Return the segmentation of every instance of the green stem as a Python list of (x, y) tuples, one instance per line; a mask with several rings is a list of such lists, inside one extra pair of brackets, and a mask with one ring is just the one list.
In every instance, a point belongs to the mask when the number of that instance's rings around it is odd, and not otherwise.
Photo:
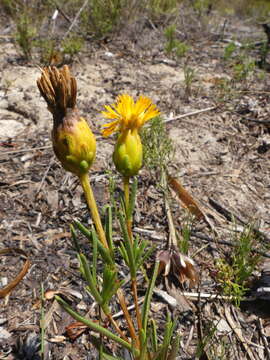
[(130, 200), (129, 187), (130, 177), (126, 176), (123, 178), (124, 193), (125, 199), (126, 217), (126, 222), (128, 233), (131, 243), (133, 242), (132, 225), (132, 215), (130, 212)]
[(99, 324), (87, 319), (84, 317), (80, 315), (69, 306), (61, 297), (57, 296), (55, 296), (55, 298), (65, 310), (68, 313), (75, 319), (83, 323), (89, 327), (91, 329), (105, 336), (114, 341), (120, 345), (124, 347), (130, 351), (132, 351), (132, 350), (136, 352), (136, 356), (139, 356), (138, 351), (137, 351), (133, 349), (133, 345), (114, 334), (112, 332), (101, 326)]
[(135, 278), (136, 279), (132, 279), (131, 283), (132, 289), (134, 300), (136, 315), (137, 319), (138, 329), (141, 330), (142, 328), (142, 323), (141, 314), (139, 306), (138, 298), (137, 287), (137, 279)]
[(125, 200), (126, 210), (128, 213), (129, 205), (129, 183), (130, 177), (128, 176), (124, 176), (123, 179), (124, 190)]
[[(130, 194), (129, 187), (130, 177), (124, 177), (123, 179), (124, 191), (125, 198), (126, 216), (126, 223), (128, 234), (129, 240), (132, 247), (133, 242), (132, 225), (132, 214), (130, 200)], [(141, 314), (138, 301), (137, 286), (137, 281), (136, 277), (131, 279), (131, 284), (136, 313), (138, 329), (140, 330), (142, 329), (142, 325)], [(132, 251), (134, 251), (133, 248)]]
[(80, 182), (84, 192), (89, 210), (90, 210), (97, 232), (99, 236), (100, 240), (105, 247), (108, 248), (108, 246), (104, 230), (101, 221), (98, 210), (93, 192), (90, 183), (88, 174), (87, 173), (80, 176), (79, 175)]

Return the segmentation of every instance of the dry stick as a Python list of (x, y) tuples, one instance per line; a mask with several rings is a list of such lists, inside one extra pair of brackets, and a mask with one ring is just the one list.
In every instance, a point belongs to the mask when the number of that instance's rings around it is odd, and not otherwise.
[(5, 248), (0, 250), (0, 255), (11, 254), (15, 253), (17, 255), (19, 254), (25, 256), (26, 258), (25, 262), (19, 274), (7, 285), (3, 288), (0, 289), (0, 298), (3, 298), (7, 296), (20, 282), (26, 274), (28, 272), (30, 265), (30, 260), (29, 260), (27, 255), (22, 249), (18, 248)]
[(163, 121), (166, 123), (176, 120), (191, 116), (199, 114), (205, 112), (213, 110), (217, 108), (217, 106), (211, 106), (213, 107), (209, 107), (204, 109), (198, 110), (185, 114), (179, 115), (173, 118), (168, 118)]
[(131, 342), (129, 340), (119, 327), (117, 323), (113, 318), (111, 312), (110, 314), (106, 314), (106, 315), (108, 318), (111, 324), (113, 324), (113, 325), (118, 333), (122, 338), (123, 339), (129, 343)]
[(88, 0), (85, 0), (85, 1), (77, 13), (75, 17), (70, 26), (65, 34), (64, 33), (63, 39), (65, 39), (76, 23), (81, 13), (86, 6), (88, 2)]
[(59, 12), (65, 19), (67, 21), (70, 23), (72, 22), (71, 20), (65, 13), (61, 8), (57, 2), (56, 0), (51, 0), (53, 4), (54, 4), (56, 8)]
[(165, 209), (168, 222), (169, 229), (169, 233), (168, 248), (171, 249), (172, 247), (176, 247), (177, 249), (177, 239), (175, 227), (173, 222), (173, 218), (171, 212), (171, 211), (167, 197), (166, 190), (168, 186), (167, 181), (167, 176), (164, 170), (162, 170), (161, 181), (162, 185), (164, 189), (163, 196), (164, 197)]
[(30, 152), (34, 150), (40, 150), (52, 148), (52, 145), (48, 145), (46, 146), (37, 147), (31, 148), (26, 148), (22, 149), (14, 150), (4, 152), (3, 151), (0, 155), (1, 156), (23, 152), (28, 152), (28, 151)]
[[(123, 310), (120, 310), (120, 311), (114, 314), (113, 317), (115, 319), (116, 319), (124, 315)], [(135, 309), (135, 305), (133, 304), (127, 307), (127, 309), (128, 311), (133, 310)], [(142, 304), (144, 302), (144, 298), (142, 296), (138, 301), (139, 304)]]
[(172, 247), (176, 247), (177, 249), (177, 240), (175, 226), (174, 228), (173, 220), (170, 207), (166, 195), (164, 195), (165, 209), (168, 222), (169, 230), (169, 235), (168, 246), (170, 250)]
[(243, 120), (245, 120), (261, 124), (266, 124), (264, 125), (269, 124), (270, 124), (270, 120), (262, 120), (247, 118), (243, 118)]
[[(219, 244), (231, 246), (235, 246), (236, 245), (228, 241), (224, 240), (218, 240), (210, 237), (203, 234), (199, 234), (193, 231), (192, 231), (191, 235), (202, 240), (209, 242), (214, 242)], [(268, 254), (263, 251), (258, 250), (254, 249), (252, 251), (264, 257), (269, 258), (270, 258), (270, 254)]]
[(39, 193), (41, 189), (42, 188), (46, 178), (51, 167), (54, 162), (54, 160), (52, 157), (51, 159), (48, 166), (47, 167), (47, 168), (38, 187), (38, 189), (36, 191), (35, 195), (36, 197)]
[(264, 345), (264, 349), (266, 353), (267, 360), (270, 360), (270, 353), (269, 346), (266, 335), (265, 335), (262, 323), (262, 321), (259, 317), (257, 321), (258, 324), (259, 332), (262, 338), (263, 343)]
[(250, 360), (255, 360), (254, 354), (253, 353), (249, 346), (248, 347), (247, 342), (243, 336), (241, 330), (234, 321), (230, 313), (229, 308), (228, 306), (225, 306), (224, 312), (228, 323), (233, 331), (236, 335), (239, 340), (243, 346)]
[[(224, 216), (227, 220), (231, 222), (235, 219), (245, 226), (249, 226), (248, 222), (247, 222), (231, 211), (228, 210), (223, 206), (212, 198), (208, 198), (209, 204), (218, 212)], [(252, 229), (257, 235), (262, 236), (263, 236), (264, 240), (269, 241), (270, 241), (270, 238), (261, 230), (256, 227), (253, 227)]]

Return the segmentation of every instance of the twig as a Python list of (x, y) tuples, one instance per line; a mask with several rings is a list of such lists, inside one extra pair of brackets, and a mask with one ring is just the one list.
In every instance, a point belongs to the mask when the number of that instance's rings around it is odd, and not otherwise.
[[(233, 296), (228, 296), (211, 293), (204, 293), (200, 292), (200, 293), (196, 292), (192, 293), (193, 292), (181, 292), (181, 295), (185, 297), (187, 299), (193, 301), (200, 301), (201, 299), (214, 300), (220, 300), (229, 301), (233, 300)], [(154, 288), (154, 293), (161, 297), (163, 300), (167, 302), (170, 306), (175, 307), (177, 306), (177, 301), (173, 296), (169, 295), (166, 291), (156, 288)], [(257, 300), (257, 297), (245, 297), (241, 300), (244, 302), (251, 302)]]
[[(214, 242), (219, 244), (231, 246), (236, 246), (233, 243), (225, 240), (221, 240), (215, 239), (203, 234), (199, 234), (193, 231), (191, 235), (202, 240), (209, 242)], [(269, 258), (270, 258), (270, 254), (268, 254), (263, 251), (258, 250), (254, 249), (252, 251), (264, 257)]]
[(270, 360), (270, 354), (269, 345), (265, 334), (264, 331), (262, 324), (262, 321), (259, 317), (258, 320), (257, 320), (259, 332), (261, 336), (264, 346), (264, 348), (266, 355), (267, 360)]
[(238, 216), (232, 212), (228, 210), (222, 205), (215, 200), (211, 198), (208, 198), (209, 204), (218, 212), (224, 216), (227, 220), (231, 222), (232, 221), (235, 219), (239, 221), (241, 224), (245, 224), (245, 221)]
[(59, 5), (56, 0), (50, 0), (55, 6), (56, 8), (59, 12), (64, 18), (64, 19), (70, 23), (72, 22), (71, 20), (65, 13)]
[[(120, 311), (114, 314), (113, 317), (115, 319), (116, 319), (124, 315), (123, 311), (121, 309)], [(128, 311), (133, 310), (135, 309), (135, 305), (133, 304), (127, 307), (127, 309)], [(139, 305), (143, 303), (144, 301), (144, 297), (141, 297), (138, 301), (138, 303)]]
[(241, 329), (234, 321), (230, 313), (228, 305), (227, 307), (226, 305), (224, 311), (227, 321), (231, 328), (234, 332), (241, 343), (250, 360), (255, 360), (254, 354), (253, 353), (250, 348), (247, 344), (247, 342), (243, 336), (242, 333)]
[(166, 292), (166, 291), (156, 288), (154, 288), (154, 293), (161, 297), (161, 298), (173, 308), (175, 308), (177, 305), (177, 300)]
[(44, 183), (50, 169), (54, 161), (54, 160), (52, 157), (43, 176), (40, 183), (35, 195), (36, 196), (38, 195)]
[(167, 123), (172, 121), (181, 119), (187, 117), (192, 116), (205, 112), (213, 110), (217, 108), (217, 106), (211, 106), (213, 107), (209, 107), (204, 109), (194, 111), (189, 113), (176, 116), (177, 117), (169, 118), (165, 119), (164, 122)]
[(265, 124), (270, 124), (270, 120), (261, 120), (248, 118), (244, 118), (243, 120), (247, 120), (248, 121), (258, 123), (263, 124), (267, 125)]
[(162, 241), (164, 240), (164, 236), (162, 235), (158, 235), (156, 232), (156, 231), (144, 229), (138, 227), (134, 227), (132, 231), (140, 234), (144, 236), (146, 236), (154, 240)]
[[(211, 206), (213, 206), (215, 210), (222, 214), (227, 220), (231, 222), (235, 219), (239, 221), (242, 225), (247, 226), (249, 225), (247, 221), (244, 220), (234, 213), (232, 211), (228, 210), (222, 205), (216, 201), (211, 198), (208, 198), (208, 200)], [(252, 229), (258, 236), (262, 236), (264, 239), (265, 240), (269, 242), (270, 240), (270, 239), (263, 231), (256, 227), (252, 227)]]
[(86, 6), (88, 2), (88, 0), (85, 0), (85, 1), (77, 13), (71, 24), (68, 29), (66, 33), (64, 34), (63, 39), (65, 39), (76, 23), (81, 13)]
[[(182, 295), (191, 300), (192, 300), (196, 301), (201, 299), (216, 300), (222, 300), (229, 301), (233, 300), (234, 297), (232, 296), (228, 296), (208, 293), (204, 293), (200, 292), (201, 293), (193, 292), (195, 293), (187, 292), (182, 292)], [(241, 299), (241, 301), (250, 302), (254, 301), (258, 298), (254, 296), (255, 297), (245, 297)]]
[(174, 247), (178, 248), (177, 247), (177, 239), (175, 227), (173, 221), (172, 215), (168, 200), (166, 196), (167, 195), (164, 195), (165, 209), (168, 223), (169, 229), (169, 237), (168, 246), (169, 248)]
[(28, 152), (35, 150), (40, 150), (52, 148), (52, 145), (46, 145), (48, 146), (43, 146), (39, 147), (29, 148), (14, 150), (4, 152), (3, 151), (0, 155), (1, 156), (23, 152), (27, 152), (30, 151)]

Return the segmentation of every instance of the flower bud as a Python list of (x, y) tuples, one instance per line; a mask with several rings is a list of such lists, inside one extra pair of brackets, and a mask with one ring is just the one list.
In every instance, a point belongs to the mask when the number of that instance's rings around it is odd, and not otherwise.
[(69, 171), (79, 176), (88, 172), (95, 157), (96, 149), (96, 142), (93, 134), (85, 119), (79, 116), (78, 110), (76, 106), (77, 86), (76, 80), (71, 74), (67, 65), (59, 70), (55, 67), (44, 68), (42, 72), (41, 78), (36, 81), (41, 94), (46, 101), (48, 106), (48, 110), (53, 114), (53, 122), (52, 139), (54, 152), (61, 163), (65, 170)]
[(143, 158), (143, 154), (141, 141), (136, 128), (133, 130), (128, 130), (120, 134), (116, 143), (113, 155), (113, 160), (115, 165), (117, 169), (123, 176), (128, 177), (136, 175), (142, 166)]
[(95, 138), (85, 119), (79, 116), (77, 110), (72, 109), (62, 120), (59, 124), (54, 126), (52, 133), (53, 148), (56, 155), (65, 170), (69, 171), (78, 176), (88, 172), (94, 160), (96, 151), (96, 143)]

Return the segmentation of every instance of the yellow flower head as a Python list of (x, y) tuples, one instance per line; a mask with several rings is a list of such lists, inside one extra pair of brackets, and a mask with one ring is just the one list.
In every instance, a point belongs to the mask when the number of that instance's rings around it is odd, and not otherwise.
[(111, 105), (105, 105), (106, 111), (102, 111), (102, 114), (108, 119), (113, 119), (114, 121), (104, 125), (103, 124), (104, 128), (101, 134), (106, 137), (117, 131), (123, 132), (127, 130), (131, 130), (138, 129), (143, 126), (145, 122), (159, 115), (160, 113), (156, 107), (149, 98), (141, 95), (135, 103), (131, 95), (123, 94), (118, 96), (116, 103)]
[(156, 107), (149, 98), (141, 95), (135, 103), (132, 97), (126, 94), (119, 95), (115, 104), (105, 106), (106, 111), (101, 112), (107, 119), (113, 119), (112, 123), (105, 124), (102, 134), (106, 137), (119, 130), (119, 135), (114, 149), (113, 158), (114, 163), (117, 169), (123, 176), (128, 177), (136, 175), (142, 166), (143, 160), (143, 150), (140, 137), (138, 131), (140, 127), (144, 125), (145, 122), (159, 115), (159, 112)]

